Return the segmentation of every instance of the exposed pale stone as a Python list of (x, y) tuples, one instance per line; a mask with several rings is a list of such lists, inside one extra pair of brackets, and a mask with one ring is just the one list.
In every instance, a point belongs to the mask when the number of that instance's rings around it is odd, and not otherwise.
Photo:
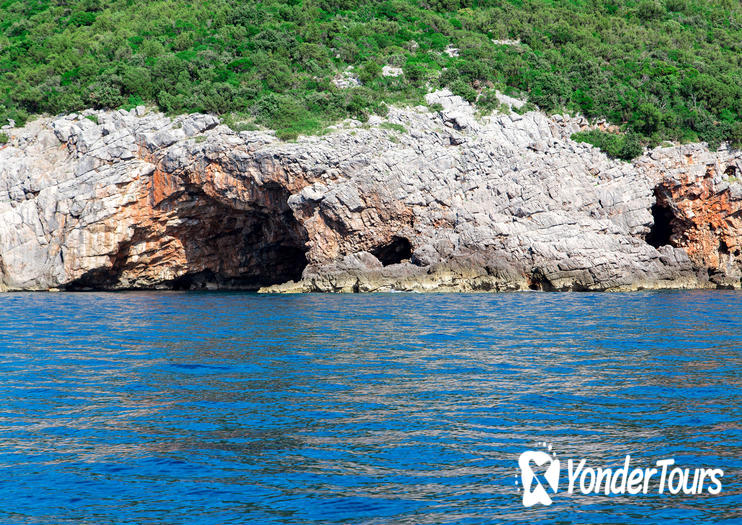
[[(269, 291), (499, 291), (523, 289), (562, 290), (625, 290), (638, 288), (739, 286), (742, 187), (735, 181), (742, 167), (739, 151), (710, 152), (699, 144), (656, 149), (632, 163), (610, 160), (595, 148), (569, 140), (571, 133), (586, 126), (584, 119), (534, 112), (477, 118), (473, 107), (447, 90), (427, 95), (428, 104), (441, 104), (442, 111), (391, 108), (388, 115), (369, 124), (347, 122), (329, 134), (282, 144), (269, 132), (233, 132), (209, 115), (186, 115), (172, 120), (155, 112), (105, 112), (88, 110), (78, 115), (34, 121), (14, 131), (8, 144), (0, 148), (0, 290), (67, 288), (257, 287), (280, 283)], [(655, 192), (660, 206), (670, 210), (670, 235), (654, 226)], [(404, 132), (387, 129), (384, 121), (404, 126)]]
[(521, 41), (519, 40), (501, 39), (503, 40), (492, 39), (492, 42), (497, 45), (519, 46), (521, 46)]
[(353, 71), (353, 67), (349, 66), (346, 70), (335, 75), (332, 80), (333, 84), (337, 87), (341, 89), (346, 89), (362, 85), (361, 81)]
[(402, 68), (385, 65), (382, 69), (382, 76), (387, 77), (395, 77), (402, 76), (403, 72)]

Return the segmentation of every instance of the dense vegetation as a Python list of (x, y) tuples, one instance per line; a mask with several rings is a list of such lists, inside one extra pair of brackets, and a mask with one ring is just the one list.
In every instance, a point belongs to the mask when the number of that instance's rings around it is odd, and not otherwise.
[[(742, 9), (738, 0), (270, 0), (260, 2), (231, 0), (162, 1), (112, 0), (0, 0), (0, 118), (22, 122), (30, 114), (68, 112), (91, 106), (113, 108), (153, 102), (168, 112), (206, 111), (226, 114), (232, 122), (245, 121), (278, 129), (283, 136), (320, 130), (327, 123), (349, 116), (364, 118), (372, 112), (384, 113), (386, 103), (418, 103), (429, 87), (446, 86), (471, 101), (480, 98), (481, 107), (495, 107), (491, 91), (496, 88), (526, 95), (529, 101), (548, 111), (580, 112), (589, 117), (605, 117), (632, 133), (629, 146), (613, 144), (619, 156), (626, 156), (639, 137), (646, 144), (664, 140), (705, 140), (715, 146), (725, 139), (742, 144)], [(364, 85), (348, 89), (336, 89), (331, 79), (351, 65)], [(385, 64), (404, 69), (400, 77), (381, 76)], [(517, 39), (521, 45), (498, 45), (492, 39)], [(457, 57), (444, 52), (450, 44), (460, 50)]]
[(631, 132), (620, 134), (607, 132), (596, 129), (583, 131), (573, 134), (571, 138), (576, 141), (589, 143), (599, 148), (609, 156), (625, 160), (630, 160), (642, 154), (643, 150), (640, 137), (635, 133)]

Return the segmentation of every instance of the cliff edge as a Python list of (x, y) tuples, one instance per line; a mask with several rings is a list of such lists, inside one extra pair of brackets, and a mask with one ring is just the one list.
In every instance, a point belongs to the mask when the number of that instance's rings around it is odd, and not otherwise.
[(428, 94), (428, 102), (438, 108), (392, 108), (386, 118), (374, 117), (367, 123), (347, 121), (323, 135), (286, 143), (265, 132), (234, 132), (208, 114), (171, 118), (139, 108), (126, 113), (94, 111), (31, 122), (23, 128), (8, 130), (9, 142), (0, 148), (0, 290), (237, 288), (281, 292), (331, 291), (336, 292), (376, 291), (627, 290), (649, 288), (740, 287), (742, 255), (742, 153), (731, 149), (713, 152), (698, 144), (655, 149), (631, 163), (612, 160), (590, 145), (573, 142), (569, 136), (588, 125), (583, 119), (532, 112), (477, 117), (474, 108), (448, 91)]

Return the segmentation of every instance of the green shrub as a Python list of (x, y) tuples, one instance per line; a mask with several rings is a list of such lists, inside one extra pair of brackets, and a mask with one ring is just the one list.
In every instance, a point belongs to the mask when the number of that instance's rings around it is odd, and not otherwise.
[(125, 102), (125, 100), (121, 93), (119, 86), (114, 83), (113, 79), (106, 79), (90, 84), (87, 89), (87, 95), (86, 100), (89, 105), (97, 109), (101, 109), (116, 108)]
[(425, 80), (426, 76), (426, 68), (422, 65), (418, 63), (408, 63), (404, 65), (403, 70), (406, 79), (411, 85), (418, 86)]
[(513, 110), (516, 113), (522, 115), (528, 112), (537, 110), (538, 109), (534, 104), (529, 101), (519, 107), (514, 107)]
[(276, 128), (276, 136), (281, 140), (294, 140), (300, 135), (309, 135), (319, 133), (323, 128), (322, 124), (317, 120), (310, 117)]
[(742, 123), (736, 123), (732, 128), (730, 136), (730, 142), (732, 146), (738, 149), (742, 149)]
[(506, 104), (502, 104), (498, 98), (495, 89), (489, 89), (482, 92), (479, 96), (476, 103), (478, 109), (484, 114), (488, 114), (494, 111), (505, 113), (509, 113), (509, 106)]
[(642, 0), (637, 7), (637, 15), (643, 20), (652, 20), (660, 17), (665, 13), (664, 8), (658, 0)]
[(73, 26), (88, 26), (92, 25), (95, 20), (96, 16), (94, 13), (86, 12), (75, 12), (69, 19), (68, 23)]
[(0, 132), (0, 144), (7, 144), (9, 141), (9, 137), (6, 133), (2, 132)]
[(477, 92), (466, 82), (462, 79), (459, 78), (450, 84), (449, 89), (456, 95), (460, 96), (467, 101), (471, 103), (475, 102), (477, 98)]
[(379, 127), (399, 132), (400, 133), (406, 133), (407, 131), (408, 130), (404, 126), (400, 124), (387, 122), (384, 122), (379, 125)]
[(599, 130), (587, 130), (589, 131), (577, 132), (571, 136), (572, 140), (579, 142), (585, 142), (597, 147), (611, 157), (629, 161), (639, 156), (643, 153), (644, 149), (638, 135), (634, 133), (619, 134), (606, 132)]
[(137, 96), (143, 99), (151, 99), (153, 88), (151, 74), (149, 69), (135, 66), (126, 68), (122, 77), (122, 87), (125, 93), (133, 96)]
[(382, 69), (380, 65), (374, 61), (368, 61), (361, 66), (358, 71), (358, 77), (360, 81), (364, 84), (368, 84), (373, 81), (379, 78), (381, 73)]
[(145, 105), (145, 101), (137, 95), (130, 95), (126, 103), (123, 107), (127, 111), (137, 107), (138, 106)]
[(258, 129), (258, 127), (253, 121), (252, 117), (247, 117), (243, 115), (239, 115), (232, 113), (228, 113), (222, 116), (222, 123), (228, 126), (234, 131), (238, 133), (244, 131), (254, 131)]

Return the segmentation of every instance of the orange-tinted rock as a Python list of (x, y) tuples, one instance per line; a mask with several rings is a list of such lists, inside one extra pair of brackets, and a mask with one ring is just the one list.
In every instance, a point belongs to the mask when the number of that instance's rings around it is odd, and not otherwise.
[[(714, 164), (706, 167), (704, 175), (696, 176), (686, 173), (674, 178), (665, 178), (656, 189), (657, 205), (669, 215), (669, 244), (684, 249), (690, 258), (698, 267), (707, 269), (712, 279), (722, 284), (739, 285), (740, 273), (742, 266), (742, 188), (737, 184), (731, 184), (720, 177)], [(733, 181), (738, 167), (731, 163), (725, 167), (724, 175), (731, 176)]]

